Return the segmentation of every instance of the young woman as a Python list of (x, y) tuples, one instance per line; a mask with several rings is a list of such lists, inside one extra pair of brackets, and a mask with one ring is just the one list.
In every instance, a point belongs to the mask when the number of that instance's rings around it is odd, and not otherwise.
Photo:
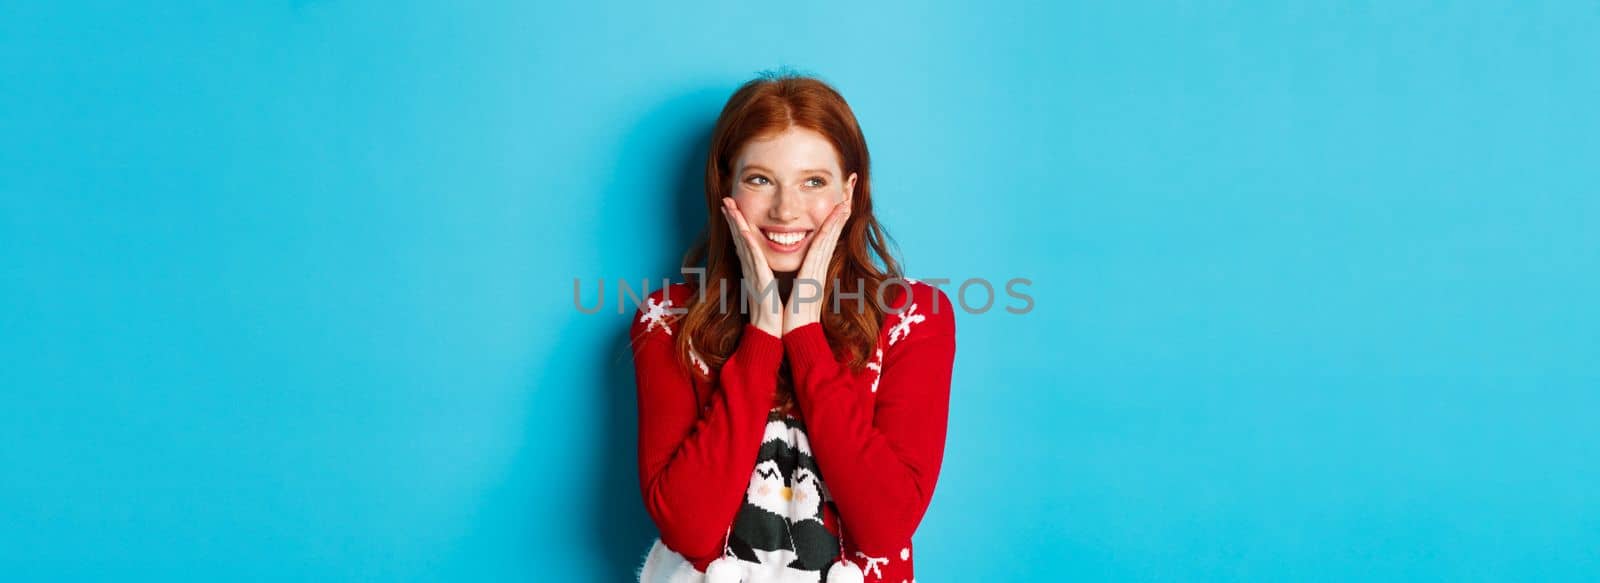
[(953, 307), (944, 293), (920, 281), (904, 279), (873, 213), (867, 145), (851, 109), (834, 89), (813, 77), (764, 75), (743, 85), (729, 98), (714, 128), (706, 169), (707, 235), (685, 255), (684, 267), (704, 268), (705, 278), (660, 289), (648, 297), (630, 327), (637, 383), (639, 474), (644, 503), (660, 532), (639, 573), (643, 582), (785, 582), (912, 581), (914, 556), (911, 539), (933, 495), (944, 451), (955, 332)]

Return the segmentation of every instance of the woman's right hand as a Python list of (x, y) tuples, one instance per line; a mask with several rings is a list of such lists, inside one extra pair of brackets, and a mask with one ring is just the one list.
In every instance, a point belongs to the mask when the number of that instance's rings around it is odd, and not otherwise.
[(723, 197), (723, 213), (730, 230), (740, 261), (743, 277), (747, 280), (741, 284), (754, 287), (746, 291), (748, 300), (747, 306), (751, 324), (775, 337), (780, 337), (782, 332), (782, 300), (776, 286), (775, 278), (760, 248), (759, 233), (750, 228), (732, 197)]

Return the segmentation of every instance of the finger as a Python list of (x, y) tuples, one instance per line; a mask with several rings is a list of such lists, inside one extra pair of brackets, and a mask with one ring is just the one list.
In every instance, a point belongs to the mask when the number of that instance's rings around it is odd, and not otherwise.
[(733, 203), (731, 198), (724, 197), (723, 202), (723, 206), (722, 210), (725, 218), (725, 222), (729, 225), (730, 231), (738, 243), (743, 243), (742, 232), (745, 229), (742, 223), (742, 217)]
[(741, 265), (741, 270), (747, 277), (751, 276), (751, 267), (748, 255), (750, 254), (746, 248), (746, 240), (738, 229), (728, 209), (722, 209), (725, 218), (725, 222), (728, 224), (731, 238), (739, 261)]
[(751, 249), (752, 262), (757, 269), (759, 274), (766, 278), (771, 278), (770, 269), (765, 258), (765, 253), (753, 250), (759, 248), (762, 244), (754, 231), (746, 231), (746, 243)]
[(728, 228), (731, 236), (735, 239), (735, 243), (739, 244), (740, 233), (735, 220), (729, 210), (725, 208), (721, 209), (721, 210)]
[(745, 254), (746, 272), (752, 287), (752, 304), (758, 304), (756, 308), (773, 315), (781, 313), (781, 299), (774, 299), (765, 292), (775, 278), (765, 257), (764, 253), (759, 250), (762, 244), (758, 239), (756, 230), (750, 228), (741, 213), (736, 210), (729, 210), (739, 225)]
[(819, 281), (826, 276), (827, 269), (837, 245), (837, 241), (848, 216), (848, 207), (841, 203), (835, 207), (813, 241), (804, 262), (805, 271), (810, 277)]
[[(768, 291), (774, 282), (775, 277), (770, 268), (762, 251), (752, 249), (749, 253), (752, 266), (752, 281), (754, 295), (751, 300), (757, 303), (762, 311), (769, 315), (777, 315), (781, 313), (782, 300), (774, 293), (769, 295)], [(746, 244), (752, 248), (760, 246), (760, 242), (756, 241), (752, 234)]]
[[(764, 309), (760, 306), (763, 290), (774, 277), (766, 263), (764, 255), (754, 248), (759, 244), (745, 226), (741, 214), (735, 209), (723, 209), (725, 217), (727, 217), (744, 276), (741, 285), (748, 283), (750, 290), (749, 300), (752, 313), (758, 310), (777, 313), (770, 305)], [(731, 199), (725, 199), (725, 206), (731, 204)]]
[(846, 218), (849, 214), (842, 204), (836, 206), (830, 214), (823, 227), (818, 234), (813, 243), (819, 250), (830, 251), (836, 244)]
[[(735, 207), (726, 211), (731, 218), (730, 224), (735, 229), (734, 236), (739, 239), (743, 249), (749, 255), (748, 259), (754, 260), (756, 254), (753, 241), (750, 235), (750, 229), (741, 212)], [(729, 204), (731, 207), (731, 198)]]
[(852, 211), (847, 203), (841, 203), (841, 210), (834, 229), (833, 236), (829, 239), (836, 245), (838, 240), (847, 224)]
[(840, 203), (833, 214), (830, 218), (831, 222), (829, 226), (830, 234), (826, 240), (830, 242), (830, 245), (835, 244), (849, 216), (849, 207), (844, 203)]
[(731, 197), (724, 197), (722, 200), (723, 206), (733, 220), (733, 224), (742, 230), (744, 226), (742, 223), (742, 216), (736, 203)]
[(721, 209), (726, 225), (728, 226), (729, 232), (736, 250), (740, 255), (742, 261), (742, 245), (741, 236), (731, 215), (727, 208)]
[(813, 241), (811, 247), (807, 250), (807, 254), (803, 261), (799, 277), (825, 285), (823, 281), (826, 277), (827, 263), (823, 258), (832, 252), (821, 239)]
[(734, 202), (730, 197), (724, 197), (724, 204), (733, 207), (729, 212), (734, 218), (743, 234), (745, 242), (752, 266), (758, 271), (751, 275), (760, 277), (759, 283), (763, 283), (772, 277), (763, 254), (757, 251), (761, 244), (757, 237), (756, 229), (751, 229)]

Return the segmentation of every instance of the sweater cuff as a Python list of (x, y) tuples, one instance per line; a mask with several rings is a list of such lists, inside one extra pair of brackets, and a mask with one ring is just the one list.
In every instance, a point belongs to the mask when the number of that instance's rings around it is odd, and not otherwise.
[(751, 323), (746, 324), (736, 352), (745, 369), (755, 372), (776, 375), (781, 365), (784, 352), (781, 340)]
[(821, 322), (813, 322), (789, 331), (782, 339), (784, 346), (787, 350), (791, 365), (798, 371), (811, 369), (818, 364), (827, 363), (836, 363), (836, 358), (827, 340)]

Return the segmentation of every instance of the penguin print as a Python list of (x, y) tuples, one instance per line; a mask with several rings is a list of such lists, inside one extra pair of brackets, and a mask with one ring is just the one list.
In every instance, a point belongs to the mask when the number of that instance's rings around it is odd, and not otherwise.
[(735, 557), (745, 563), (755, 581), (819, 581), (839, 554), (840, 542), (832, 527), (825, 523), (825, 514), (836, 512), (804, 432), (803, 422), (774, 408), (771, 412), (744, 501), (736, 515), (729, 538), (729, 547)]

